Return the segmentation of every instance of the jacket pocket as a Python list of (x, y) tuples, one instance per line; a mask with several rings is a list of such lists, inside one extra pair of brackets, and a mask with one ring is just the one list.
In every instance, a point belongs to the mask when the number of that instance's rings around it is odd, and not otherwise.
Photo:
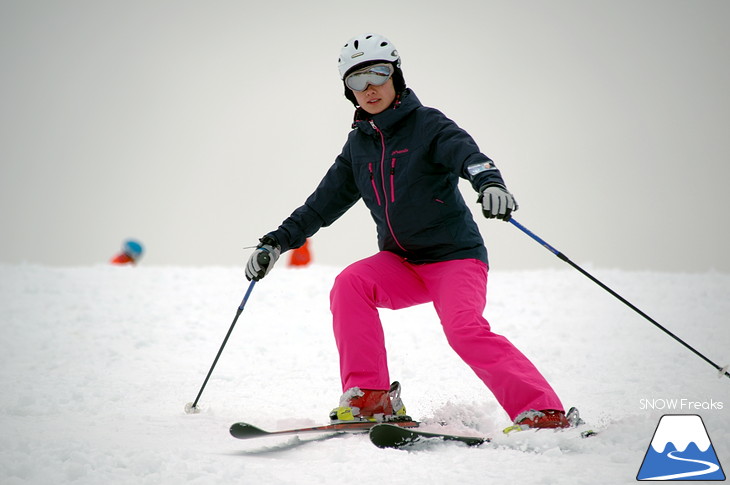
[[(375, 176), (373, 168), (373, 162), (368, 163), (368, 168), (370, 181), (375, 197), (378, 206), (381, 206), (381, 202), (379, 194), (375, 180)], [(391, 186), (392, 184), (392, 178), (391, 180)]]
[(397, 158), (393, 157), (391, 160), (390, 173), (390, 194), (391, 202), (395, 202), (395, 171)]
[(414, 187), (411, 186), (412, 181), (416, 179), (416, 174), (412, 173), (415, 168), (408, 162), (412, 159), (410, 150), (400, 150), (392, 152), (390, 159), (384, 161), (382, 180), (385, 196), (390, 203), (395, 203), (399, 197), (402, 204), (403, 202), (403, 196), (405, 193), (408, 198), (413, 194)]

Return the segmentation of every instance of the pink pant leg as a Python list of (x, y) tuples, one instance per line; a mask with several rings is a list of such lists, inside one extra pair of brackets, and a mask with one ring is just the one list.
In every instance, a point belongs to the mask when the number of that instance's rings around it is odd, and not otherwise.
[(343, 391), (353, 387), (359, 387), (363, 389), (388, 389), (390, 384), (383, 331), (377, 308), (399, 309), (430, 301), (426, 288), (408, 264), (395, 254), (383, 251), (363, 260), (353, 263), (339, 274), (330, 293), (331, 310), (333, 315), (333, 328), (340, 356), (340, 368)]
[(536, 368), (508, 339), (491, 331), (489, 324), (483, 316), (486, 300), (487, 266), (479, 260), (457, 260), (414, 267), (429, 289), (450, 345), (488, 387), (512, 420), (520, 413), (530, 409), (553, 409), (564, 410), (560, 400), (549, 384)]
[(335, 337), (340, 355), (340, 367), (343, 391), (355, 386), (365, 389), (387, 389), (390, 383), (383, 332), (377, 308), (397, 309), (433, 301), (450, 345), (488, 387), (511, 418), (528, 409), (563, 409), (561, 402), (549, 384), (529, 360), (503, 336), (493, 333), (482, 315), (486, 302), (487, 266), (478, 260), (459, 260), (422, 265), (413, 265), (388, 252), (382, 252), (349, 266), (337, 277), (331, 293), (331, 308), (333, 315)]

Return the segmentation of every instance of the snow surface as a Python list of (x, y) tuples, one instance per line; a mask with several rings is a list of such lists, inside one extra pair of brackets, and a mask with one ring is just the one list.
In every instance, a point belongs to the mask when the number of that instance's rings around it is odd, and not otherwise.
[[(448, 347), (431, 305), (382, 314), (389, 347), (391, 377), (401, 381), (408, 413), (429, 423), (446, 420), (450, 431), (494, 436), (493, 444), (474, 449), (445, 443), (414, 452), (376, 449), (363, 434), (328, 439), (285, 437), (240, 441), (227, 434), (231, 423), (244, 420), (269, 430), (324, 423), (340, 396), (337, 355), (330, 327), (328, 291), (339, 268), (316, 266), (298, 270), (278, 267), (255, 287), (201, 400), (201, 414), (185, 415), (183, 406), (195, 398), (248, 285), (240, 268), (112, 267), (53, 268), (30, 265), (0, 265), (0, 389), (0, 481), (4, 484), (218, 484), (331, 484), (348, 482), (393, 484), (508, 483), (633, 483), (662, 414), (701, 414), (725, 472), (730, 464), (730, 378), (719, 379), (711, 367), (572, 269), (490, 273), (487, 315), (494, 330), (507, 336), (533, 360), (555, 387), (566, 405), (579, 407), (590, 428), (601, 432), (596, 438), (580, 439), (574, 433), (545, 431), (503, 436), (500, 432), (510, 421), (484, 386)], [(721, 366), (730, 361), (730, 275), (718, 273), (690, 274), (630, 272), (587, 268), (595, 275)], [(652, 409), (674, 399), (700, 403), (700, 409)]]

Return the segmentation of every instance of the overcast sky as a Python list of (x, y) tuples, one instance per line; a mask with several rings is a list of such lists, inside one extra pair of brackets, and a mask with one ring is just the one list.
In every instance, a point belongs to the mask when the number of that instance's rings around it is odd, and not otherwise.
[[(672, 271), (729, 271), (730, 203), (730, 3), (724, 0), (498, 1), (211, 1), (0, 1), (0, 262), (78, 265), (105, 263), (128, 236), (146, 244), (145, 265), (242, 265), (259, 236), (275, 228), (309, 195), (339, 152), (350, 128), (353, 107), (343, 96), (336, 63), (340, 48), (353, 35), (371, 30), (389, 37), (401, 53), (406, 81), (424, 104), (438, 108), (473, 135), (483, 152), (495, 160), (521, 207), (515, 218), (577, 262), (603, 268)], [(319, 232), (311, 242), (317, 263), (343, 265), (377, 251), (375, 227), (361, 202), (334, 225)], [(509, 224), (479, 219), (493, 269), (563, 267), (560, 261)], [(463, 192), (478, 216), (475, 193), (464, 183)]]

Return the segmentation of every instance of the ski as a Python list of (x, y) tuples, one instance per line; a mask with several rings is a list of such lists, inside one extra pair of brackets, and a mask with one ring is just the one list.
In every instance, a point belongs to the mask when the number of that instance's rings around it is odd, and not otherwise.
[(372, 443), (380, 448), (389, 448), (404, 449), (419, 444), (431, 442), (438, 442), (449, 441), (460, 442), (470, 446), (476, 446), (492, 441), (488, 437), (462, 436), (444, 433), (438, 433), (416, 430), (387, 423), (373, 425), (369, 431), (369, 437)]
[[(234, 423), (230, 428), (230, 434), (234, 437), (240, 439), (251, 439), (271, 436), (288, 435), (294, 435), (310, 433), (362, 433), (381, 423), (366, 421), (357, 421), (355, 422), (341, 422), (325, 425), (296, 428), (274, 431), (267, 431), (247, 423), (242, 422)], [(417, 427), (419, 423), (412, 420), (409, 419), (400, 421), (393, 421), (390, 424), (396, 427), (410, 428)]]
[[(518, 433), (522, 434), (524, 432), (532, 432), (534, 433), (550, 431), (557, 432), (564, 432), (576, 429), (574, 427), (566, 428), (553, 428), (555, 429), (547, 428), (531, 428), (523, 429), (517, 426), (511, 426), (504, 429), (503, 433), (507, 435), (512, 435)], [(579, 436), (582, 438), (587, 438), (597, 436), (600, 432), (590, 429), (580, 431)]]

